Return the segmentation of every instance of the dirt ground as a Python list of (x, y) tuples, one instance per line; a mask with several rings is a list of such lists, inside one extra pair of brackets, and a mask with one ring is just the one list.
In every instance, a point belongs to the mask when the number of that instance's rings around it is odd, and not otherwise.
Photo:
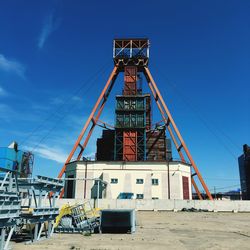
[(77, 250), (90, 249), (94, 250), (121, 249), (211, 249), (250, 249), (250, 213), (220, 213), (188, 212), (137, 212), (137, 225), (135, 234), (93, 234), (90, 236), (85, 236), (81, 234), (54, 234), (52, 238), (47, 240), (43, 240), (37, 243), (30, 245), (26, 245), (22, 243), (17, 243), (11, 242), (12, 249), (17, 250), (31, 249), (38, 250), (48, 249), (53, 250), (57, 249), (64, 250), (73, 249)]

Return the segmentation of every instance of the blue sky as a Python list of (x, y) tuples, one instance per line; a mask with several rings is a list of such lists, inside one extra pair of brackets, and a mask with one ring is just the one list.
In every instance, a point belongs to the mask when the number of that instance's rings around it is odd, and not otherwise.
[[(250, 144), (250, 114), (249, 110), (250, 76), (250, 1), (154, 1), (127, 1), (123, 3), (116, 1), (16, 1), (0, 1), (0, 146), (6, 146), (14, 140), (21, 143), (23, 149), (35, 149), (35, 161), (34, 174), (56, 176), (73, 145), (112, 69), (112, 40), (116, 37), (148, 37), (151, 43), (149, 67), (194, 158), (210, 190), (215, 186), (223, 191), (237, 187), (239, 180), (237, 157), (242, 153), (242, 145), (246, 143)], [(114, 96), (121, 92), (123, 78), (119, 78), (101, 119), (113, 124)], [(94, 154), (96, 137), (100, 135), (100, 129), (96, 129), (85, 154), (89, 156)], [(155, 108), (153, 115), (156, 121), (161, 120)]]

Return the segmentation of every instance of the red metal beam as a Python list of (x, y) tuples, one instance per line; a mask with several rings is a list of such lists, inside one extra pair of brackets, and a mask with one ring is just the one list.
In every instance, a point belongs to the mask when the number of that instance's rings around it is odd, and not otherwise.
[[(93, 121), (94, 116), (98, 108), (98, 107), (102, 100), (103, 99), (102, 105), (96, 117), (100, 116), (104, 106), (106, 97), (105, 96), (106, 92), (108, 89), (117, 73), (118, 67), (116, 66), (114, 66), (114, 68), (108, 79), (108, 80), (99, 97), (90, 115), (83, 128), (68, 157), (58, 176), (58, 178), (61, 178), (62, 177), (64, 173), (66, 168), (66, 164), (68, 164), (71, 160), (76, 151), (80, 144), (81, 146), (81, 141), (86, 132), (86, 131), (89, 126), (91, 121)], [(81, 148), (80, 154), (82, 154), (87, 144), (88, 143), (84, 143), (84, 144)], [(91, 137), (89, 136), (93, 133), (92, 132), (87, 136)], [(86, 141), (84, 142), (88, 142), (89, 137)]]
[[(160, 109), (159, 107), (161, 114), (163, 110), (167, 116), (167, 119), (164, 114), (164, 116), (168, 123), (171, 123), (174, 130), (181, 144), (174, 143), (177, 149), (179, 148), (178, 152), (179, 154), (181, 153), (181, 149), (182, 148), (183, 148), (194, 170), (197, 175), (199, 180), (205, 191), (207, 195), (210, 200), (213, 200), (212, 196), (209, 191), (192, 157), (180, 133), (174, 121), (170, 112), (165, 103), (157, 86), (148, 68), (144, 66), (144, 72), (147, 78), (151, 84), (151, 87), (154, 91), (153, 96), (155, 93), (155, 99), (159, 101), (164, 109)], [(157, 103), (158, 107), (160, 106)], [(183, 147), (180, 148), (180, 145)], [(149, 86), (150, 88), (150, 83)]]
[[(149, 82), (148, 81), (149, 87), (152, 93), (158, 107), (161, 114), (166, 125), (172, 139), (176, 147), (178, 147), (178, 143), (175, 137), (171, 127), (170, 128), (170, 124), (168, 120), (165, 116), (165, 112), (163, 110), (155, 91), (151, 83)], [(182, 153), (183, 152), (179, 152), (180, 157), (183, 162), (186, 162), (184, 157)]]
[(77, 160), (80, 160), (81, 156), (85, 149), (92, 134), (95, 127), (96, 126), (102, 112), (104, 108), (104, 106), (110, 93), (112, 89), (117, 75), (115, 75), (112, 80), (111, 84), (110, 84), (108, 89), (105, 93), (102, 103), (99, 109), (95, 118), (92, 118), (92, 125), (84, 142), (81, 146), (81, 149), (78, 155)]
[(203, 200), (203, 198), (194, 180), (192, 176), (191, 178), (191, 181), (194, 188), (200, 200)]

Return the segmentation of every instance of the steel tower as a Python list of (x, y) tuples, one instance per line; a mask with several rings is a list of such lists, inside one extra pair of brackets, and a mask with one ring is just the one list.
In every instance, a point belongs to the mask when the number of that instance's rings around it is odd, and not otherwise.
[(124, 73), (124, 83), (123, 94), (120, 96), (116, 96), (116, 116), (115, 133), (114, 160), (133, 161), (142, 161), (147, 160), (147, 145), (146, 141), (148, 136), (147, 131), (151, 126), (150, 106), (151, 99), (150, 95), (143, 95), (138, 84), (138, 73), (144, 74), (146, 78), (152, 96), (156, 103), (162, 117), (165, 126), (180, 157), (182, 162), (189, 163), (192, 168), (192, 173), (191, 178), (192, 184), (199, 198), (203, 199), (195, 181), (195, 175), (204, 189), (208, 198), (211, 200), (213, 199), (190, 153), (186, 144), (183, 139), (163, 98), (152, 76), (148, 67), (149, 55), (149, 40), (145, 38), (141, 39), (114, 39), (113, 44), (113, 53), (114, 67), (111, 73), (80, 134), (57, 178), (61, 178), (65, 172), (66, 166), (73, 158), (80, 160), (96, 125), (100, 122), (100, 116), (102, 112), (119, 73)]

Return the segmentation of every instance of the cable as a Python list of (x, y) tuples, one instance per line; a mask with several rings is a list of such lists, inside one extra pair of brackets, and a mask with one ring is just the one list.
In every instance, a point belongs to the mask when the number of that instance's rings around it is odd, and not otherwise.
[[(222, 187), (217, 188), (216, 186), (216, 190), (222, 190), (235, 187), (239, 187), (239, 184), (235, 185), (234, 185), (223, 187)], [(215, 190), (213, 189), (209, 190), (211, 191)]]
[(213, 180), (226, 181), (238, 181), (239, 179), (238, 178), (232, 179), (227, 178), (229, 179), (226, 178), (211, 178), (207, 177), (209, 178), (202, 178), (205, 180)]
[[(47, 121), (51, 120), (57, 113), (62, 111), (64, 106), (77, 94), (82, 91), (84, 87), (91, 83), (94, 78), (95, 77), (100, 74), (104, 72), (104, 71), (110, 63), (110, 59), (107, 64), (106, 62), (101, 68), (100, 66), (99, 70), (90, 77), (78, 88), (73, 92), (69, 98), (65, 99), (65, 101), (58, 106), (54, 112), (53, 112), (48, 116), (23, 139), (19, 144), (20, 145), (24, 144), (27, 140), (31, 137), (39, 130), (44, 126)], [(91, 84), (90, 86), (92, 87), (93, 85)]]
[[(175, 85), (170, 82), (166, 76), (159, 70), (164, 79), (165, 80), (169, 83), (169, 87), (170, 86), (178, 92), (178, 97), (181, 97), (181, 100), (185, 102), (190, 108), (197, 116), (199, 119), (205, 126), (214, 136), (217, 140), (217, 141), (221, 143), (221, 144), (233, 158), (237, 160), (237, 157), (231, 150), (223, 141), (220, 137), (218, 137), (216, 133), (213, 130), (208, 124), (206, 121), (200, 114), (192, 103), (190, 99), (181, 92)], [(224, 136), (228, 136), (227, 137), (233, 145), (237, 147), (238, 150), (240, 148), (235, 144), (232, 142), (234, 141), (228, 138), (231, 138), (224, 133)], [(165, 90), (163, 88), (163, 92), (166, 97), (166, 95)], [(216, 129), (220, 132), (221, 132), (218, 128)]]
[[(40, 144), (48, 138), (51, 133), (58, 125), (61, 120), (66, 118), (69, 113), (71, 113), (72, 109), (76, 106), (76, 104), (72, 106), (71, 105), (71, 109), (70, 107), (62, 116), (57, 119), (56, 118), (55, 125), (49, 130), (48, 131), (39, 141), (32, 149), (31, 152), (34, 152)], [(92, 86), (91, 84), (87, 90), (85, 90), (86, 94), (90, 89), (94, 87), (93, 83)], [(91, 81), (95, 80), (96, 77), (97, 79), (97, 75), (95, 75), (95, 79), (94, 77)], [(102, 75), (104, 72), (103, 70)]]
[(72, 99), (75, 95), (83, 90), (83, 87), (86, 87), (87, 84), (91, 82), (92, 78), (104, 70), (104, 67), (108, 66), (106, 64), (103, 68), (102, 66), (100, 70), (99, 70), (85, 82), (77, 89), (71, 94), (70, 98), (67, 98), (63, 103), (59, 105), (57, 109), (53, 112), (42, 122), (27, 136), (25, 140), (24, 140), (19, 144), (22, 144), (28, 140), (31, 136), (35, 134), (36, 130), (37, 131), (44, 126), (44, 124), (52, 118), (53, 118), (56, 113), (57, 115), (57, 112), (62, 110), (62, 109), (65, 105), (67, 103)]

